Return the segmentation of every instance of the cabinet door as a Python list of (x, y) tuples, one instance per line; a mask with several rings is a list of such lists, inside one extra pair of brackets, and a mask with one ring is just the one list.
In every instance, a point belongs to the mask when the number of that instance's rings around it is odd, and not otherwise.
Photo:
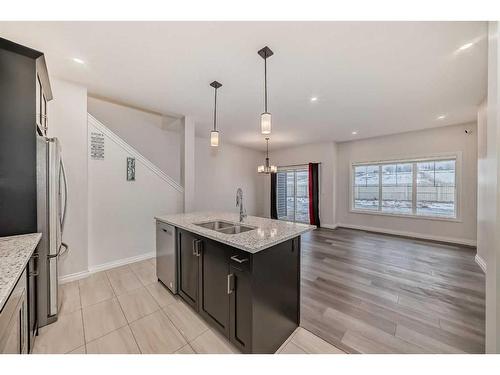
[(226, 246), (209, 240), (204, 240), (199, 259), (199, 288), (200, 292), (199, 305), (199, 313), (207, 320), (227, 336), (229, 335), (229, 301), (228, 286), (229, 264), (229, 252)]
[(199, 239), (187, 231), (179, 231), (178, 238), (179, 273), (179, 293), (184, 300), (194, 308), (197, 309), (198, 299), (198, 272), (199, 268), (198, 263), (199, 258), (196, 254), (195, 242)]
[(12, 320), (9, 326), (9, 330), (7, 334), (5, 345), (2, 349), (1, 354), (20, 354), (22, 349), (21, 348), (21, 323), (22, 325), (21, 318), (22, 314), (21, 310), (17, 310), (15, 315)]
[(239, 348), (243, 353), (251, 353), (252, 331), (252, 308), (251, 285), (251, 276), (249, 272), (238, 267), (230, 265), (230, 273), (232, 278), (231, 283), (231, 287), (232, 291), (230, 295), (230, 341)]
[(29, 350), (30, 352), (33, 348), (35, 337), (38, 328), (37, 311), (37, 291), (38, 269), (38, 254), (34, 254), (34, 255), (30, 260), (28, 264), (28, 320), (28, 340)]

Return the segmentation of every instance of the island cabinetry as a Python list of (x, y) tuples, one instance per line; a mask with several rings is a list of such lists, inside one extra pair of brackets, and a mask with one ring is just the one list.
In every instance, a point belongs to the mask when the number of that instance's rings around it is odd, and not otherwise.
[(189, 304), (209, 323), (223, 334), (244, 353), (274, 353), (299, 324), (300, 236), (255, 253), (247, 252), (178, 228), (177, 232), (179, 260), (179, 294)]
[(179, 280), (179, 293), (188, 304), (197, 310), (198, 300), (198, 274), (199, 264), (196, 247), (201, 245), (198, 238), (189, 232), (183, 231), (178, 231), (178, 258)]

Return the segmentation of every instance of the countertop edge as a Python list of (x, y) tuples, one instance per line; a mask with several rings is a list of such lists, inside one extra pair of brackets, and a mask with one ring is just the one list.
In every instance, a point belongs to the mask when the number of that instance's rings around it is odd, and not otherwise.
[(28, 254), (23, 261), (22, 266), (18, 271), (16, 276), (12, 278), (15, 280), (9, 283), (7, 291), (2, 299), (0, 299), (0, 313), (1, 313), (12, 292), (17, 284), (27, 265), (31, 257), (39, 243), (41, 239), (42, 235), (41, 233), (31, 233), (33, 234), (14, 235), (16, 236), (1, 237), (0, 239), (20, 237), (27, 236), (35, 236), (36, 238), (33, 245), (27, 253)]
[(256, 248), (254, 247), (250, 248), (233, 243), (229, 241), (226, 241), (216, 236), (212, 236), (202, 231), (198, 231), (191, 227), (186, 226), (173, 221), (168, 220), (159, 216), (155, 216), (154, 219), (157, 221), (168, 224), (173, 226), (196, 234), (205, 237), (214, 241), (219, 242), (238, 249), (254, 254), (278, 244), (284, 242), (308, 232), (313, 230), (316, 228), (305, 228), (302, 230), (298, 230), (294, 233), (283, 237), (280, 237), (278, 241), (273, 241), (261, 247)]

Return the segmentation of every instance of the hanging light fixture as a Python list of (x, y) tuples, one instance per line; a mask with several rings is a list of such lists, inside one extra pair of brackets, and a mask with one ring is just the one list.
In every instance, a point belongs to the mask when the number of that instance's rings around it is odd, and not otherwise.
[(266, 153), (265, 164), (263, 165), (258, 166), (257, 171), (258, 169), (258, 173), (263, 173), (268, 174), (277, 172), (277, 167), (273, 165), (270, 165), (269, 156), (269, 139), (270, 138), (266, 137)]
[(264, 67), (265, 89), (265, 111), (261, 115), (261, 134), (271, 134), (271, 113), (268, 112), (267, 103), (267, 58), (273, 56), (273, 51), (267, 46), (258, 51), (258, 53), (264, 60)]
[(217, 111), (217, 89), (221, 87), (223, 85), (222, 84), (216, 81), (214, 81), (209, 85), (215, 89), (214, 113), (214, 122), (213, 129), (210, 133), (210, 145), (213, 147), (218, 147), (219, 145), (219, 133), (216, 129)]

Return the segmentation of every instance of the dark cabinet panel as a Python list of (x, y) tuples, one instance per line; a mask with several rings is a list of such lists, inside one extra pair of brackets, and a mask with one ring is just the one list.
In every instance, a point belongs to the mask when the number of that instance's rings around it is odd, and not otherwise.
[(231, 274), (230, 285), (231, 290), (230, 299), (230, 341), (235, 345), (243, 352), (251, 352), (252, 332), (252, 300), (251, 275), (239, 267), (231, 266), (230, 267), (230, 276)]
[(198, 258), (195, 245), (198, 240), (194, 235), (189, 232), (183, 231), (179, 231), (178, 237), (179, 279), (179, 293), (184, 299), (188, 303), (194, 308), (197, 309), (198, 299), (198, 287), (199, 281), (198, 272), (199, 268), (198, 263)]
[(274, 353), (296, 328), (300, 320), (299, 312), (300, 260), (300, 238), (289, 240), (254, 254), (199, 236), (183, 230), (178, 230), (179, 295), (189, 304), (209, 323), (223, 334), (238, 348), (244, 353)]
[(28, 283), (27, 287), (28, 293), (28, 338), (29, 352), (33, 349), (34, 342), (38, 327), (37, 312), (37, 291), (38, 269), (38, 253), (35, 253), (29, 261), (28, 266)]
[(229, 271), (229, 261), (228, 263), (229, 250), (225, 245), (208, 240), (203, 240), (203, 248), (200, 253), (199, 262), (200, 267), (199, 270), (199, 289), (200, 293), (199, 300), (199, 313), (207, 320), (211, 322), (227, 335), (229, 334), (229, 301), (228, 288), (227, 284)]

